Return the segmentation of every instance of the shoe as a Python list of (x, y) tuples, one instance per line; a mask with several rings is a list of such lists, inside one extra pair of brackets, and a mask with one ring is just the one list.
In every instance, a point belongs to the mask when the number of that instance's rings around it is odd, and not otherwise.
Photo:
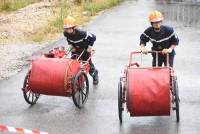
[(98, 73), (98, 69), (97, 71), (96, 69), (93, 75), (93, 84), (96, 85), (99, 83)]

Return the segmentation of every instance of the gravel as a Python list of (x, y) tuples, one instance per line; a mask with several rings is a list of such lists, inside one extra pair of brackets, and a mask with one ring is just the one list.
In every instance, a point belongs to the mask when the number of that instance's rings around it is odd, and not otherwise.
[(43, 44), (38, 45), (34, 44), (22, 44), (14, 45), (8, 44), (10, 45), (0, 45), (0, 80), (5, 79), (15, 74), (23, 69), (23, 67), (29, 64), (31, 60), (35, 58), (35, 56), (39, 54), (38, 51), (47, 46)]
[(37, 54), (38, 57), (37, 51), (42, 49), (46, 47), (49, 43), (36, 44), (32, 43), (24, 43), (28, 41), (26, 41), (26, 37), (30, 34), (34, 33), (35, 31), (48, 24), (50, 20), (51, 20), (55, 17), (53, 13), (52, 8), (57, 4), (55, 3), (60, 1), (58, 0), (51, 0), (51, 2), (48, 0), (44, 0), (44, 1), (30, 5), (17, 11), (6, 13), (0, 13), (0, 80), (5, 79), (13, 75), (22, 70), (23, 67), (29, 64), (31, 59), (34, 59)]

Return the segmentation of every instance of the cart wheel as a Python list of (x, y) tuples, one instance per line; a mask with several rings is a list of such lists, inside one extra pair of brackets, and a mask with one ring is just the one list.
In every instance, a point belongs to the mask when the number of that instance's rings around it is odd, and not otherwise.
[(83, 107), (87, 100), (89, 92), (89, 84), (87, 76), (83, 71), (80, 71), (74, 78), (72, 84), (73, 84), (72, 93), (72, 98), (75, 105), (77, 107), (80, 109)]
[(122, 123), (122, 113), (124, 109), (123, 108), (123, 100), (122, 89), (122, 85), (121, 80), (118, 84), (118, 112), (120, 123)]
[(40, 94), (36, 93), (34, 93), (30, 90), (29, 86), (29, 82), (30, 70), (25, 77), (23, 87), (23, 91), (24, 99), (25, 99), (27, 103), (32, 105), (36, 104), (36, 103), (39, 98)]
[(180, 119), (179, 112), (179, 92), (177, 80), (175, 78), (174, 83), (174, 99), (175, 103), (176, 117), (178, 123)]

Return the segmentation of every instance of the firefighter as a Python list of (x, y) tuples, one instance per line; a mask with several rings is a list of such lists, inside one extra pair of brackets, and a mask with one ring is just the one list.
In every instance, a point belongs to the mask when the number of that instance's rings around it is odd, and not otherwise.
[[(162, 25), (162, 22), (164, 18), (161, 12), (157, 11), (150, 12), (149, 19), (151, 26), (149, 27), (141, 34), (140, 39), (140, 49), (142, 53), (147, 54), (148, 52), (146, 48), (145, 49), (146, 43), (150, 41), (152, 44), (152, 51), (162, 51), (162, 53), (158, 54), (158, 66), (162, 66), (163, 62), (166, 67), (166, 53), (169, 53), (169, 63), (170, 67), (173, 67), (173, 63), (175, 54), (174, 48), (178, 45), (179, 41), (178, 37), (174, 31), (173, 28), (168, 26)], [(154, 53), (153, 52), (152, 57), (153, 55), (152, 66), (156, 66), (156, 54)]]
[[(74, 56), (76, 55), (80, 55), (84, 50), (83, 56), (82, 54), (81, 59), (85, 61), (90, 57), (93, 45), (96, 40), (96, 36), (93, 34), (86, 31), (84, 31), (80, 29), (76, 28), (76, 21), (73, 17), (69, 16), (68, 17), (64, 19), (63, 24), (64, 32), (64, 36), (66, 37), (69, 47), (70, 51), (71, 49), (72, 59), (78, 58)], [(97, 70), (92, 62), (91, 58), (89, 61), (90, 67), (89, 74), (92, 76), (93, 80), (93, 84), (96, 85), (97, 85), (99, 81), (98, 74), (98, 70)], [(85, 50), (87, 51), (84, 51)]]

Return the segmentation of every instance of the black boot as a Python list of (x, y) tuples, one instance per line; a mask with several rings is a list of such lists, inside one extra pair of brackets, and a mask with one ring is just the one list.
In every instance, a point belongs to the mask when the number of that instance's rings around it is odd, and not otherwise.
[(93, 75), (93, 84), (96, 85), (99, 83), (98, 73), (98, 69), (97, 71), (96, 69)]

